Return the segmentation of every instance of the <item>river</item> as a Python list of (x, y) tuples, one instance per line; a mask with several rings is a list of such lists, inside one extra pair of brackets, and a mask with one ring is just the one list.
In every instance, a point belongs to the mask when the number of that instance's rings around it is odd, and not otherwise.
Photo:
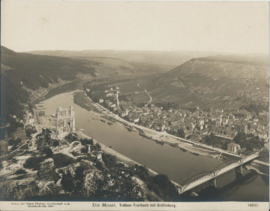
[[(108, 146), (110, 146), (115, 150), (139, 163), (148, 167), (156, 172), (168, 175), (170, 179), (178, 183), (182, 181), (192, 174), (198, 172), (205, 171), (209, 171), (223, 161), (208, 157), (195, 155), (189, 152), (185, 152), (179, 149), (166, 144), (162, 145), (140, 136), (138, 132), (128, 131), (122, 124), (116, 123), (111, 125), (107, 124), (109, 121), (105, 119), (99, 114), (82, 108), (73, 102), (73, 95), (71, 91), (82, 88), (83, 82), (75, 82), (63, 86), (49, 92), (43, 101), (39, 104), (48, 116), (56, 112), (56, 108), (60, 106), (64, 108), (72, 105), (75, 111), (76, 123), (76, 130), (82, 130), (87, 135), (91, 136), (98, 141)], [(217, 178), (217, 186), (223, 189), (224, 201), (268, 201), (269, 189), (268, 177), (262, 176), (252, 171), (244, 170), (244, 176), (236, 180), (236, 175), (234, 170), (233, 170)], [(195, 191), (207, 185), (207, 183), (195, 189)]]

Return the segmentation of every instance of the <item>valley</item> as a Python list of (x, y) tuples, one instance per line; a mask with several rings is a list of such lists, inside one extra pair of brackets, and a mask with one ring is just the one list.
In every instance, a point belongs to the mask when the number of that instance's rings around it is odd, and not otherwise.
[[(269, 77), (265, 72), (266, 64), (261, 61), (252, 63), (252, 68), (244, 67), (243, 60), (225, 59), (225, 65), (216, 58), (202, 58), (192, 59), (171, 70), (166, 69), (163, 65), (139, 63), (132, 61), (125, 61), (118, 58), (70, 56), (63, 57), (21, 54), (3, 49), (6, 56), (3, 63), (5, 70), (2, 75), (11, 81), (9, 92), (19, 91), (21, 101), (17, 105), (34, 104), (44, 100), (38, 107), (33, 108), (37, 130), (41, 131), (43, 127), (52, 128), (49, 112), (61, 101), (62, 88), (66, 93), (79, 88), (85, 91), (74, 93), (74, 102), (69, 100), (68, 104), (77, 104), (76, 109), (79, 113), (79, 129), (77, 133), (80, 137), (90, 139), (94, 136), (100, 144), (103, 152), (117, 157), (118, 161), (133, 165), (141, 164), (150, 166), (148, 178), (154, 175), (169, 174), (167, 178), (178, 183), (173, 182), (177, 187), (187, 176), (197, 174), (193, 171), (198, 167), (196, 162), (192, 164), (194, 169), (188, 168), (185, 172), (180, 169), (176, 173), (172, 173), (180, 163), (175, 161), (182, 158), (184, 152), (188, 152), (189, 165), (198, 158), (213, 163), (222, 163), (229, 159), (233, 160), (253, 151), (257, 151), (263, 148), (263, 153), (269, 153), (265, 134), (267, 126), (264, 117), (267, 112), (268, 98), (268, 86), (264, 77)], [(54, 75), (55, 81), (46, 74), (40, 75), (38, 67), (43, 62), (51, 63), (50, 59), (56, 61), (55, 66), (50, 66), (50, 75)], [(162, 154), (164, 144), (166, 153), (158, 158), (161, 163), (170, 162), (173, 167), (158, 167), (149, 154), (157, 159), (155, 149)], [(11, 155), (19, 151), (19, 157), (25, 153), (30, 156), (30, 151), (37, 150), (31, 146), (24, 151), (25, 145), (12, 145), (13, 148), (19, 147), (17, 151), (9, 148)], [(235, 153), (227, 149), (232, 140), (238, 141), (244, 151)], [(147, 198), (164, 200), (163, 195), (151, 193), (151, 188), (144, 191), (143, 201)], [(245, 174), (250, 175), (250, 169), (254, 170), (264, 176), (269, 177), (254, 162), (247, 166)], [(25, 59), (32, 62), (23, 62), (24, 66), (11, 64), (14, 57), (18, 60)], [(59, 184), (60, 179), (52, 190), (68, 193), (68, 189), (62, 190), (64, 186)], [(193, 190), (203, 195), (203, 191), (209, 191), (204, 184)], [(86, 127), (90, 121), (89, 117), (84, 118), (86, 110), (92, 114), (91, 128)], [(129, 151), (126, 147), (131, 145), (146, 155), (139, 155), (133, 150)], [(238, 140), (236, 134), (242, 135), (244, 130), (245, 143)], [(111, 133), (110, 138), (102, 135), (104, 128)], [(31, 122), (31, 109), (27, 114), (27, 123)], [(41, 78), (33, 81), (29, 77), (30, 72), (34, 72), (34, 79)], [(189, 201), (192, 194), (180, 199)], [(19, 115), (15, 117), (17, 121), (25, 121)], [(252, 70), (257, 69), (261, 73), (253, 75)], [(32, 180), (36, 178), (35, 172), (30, 172)], [(44, 151), (35, 151), (36, 155), (41, 156)], [(26, 111), (16, 106), (18, 112), (22, 113)], [(59, 161), (55, 156), (54, 161), (57, 168)], [(4, 168), (13, 164), (3, 162)], [(256, 127), (252, 125), (256, 122), (256, 118), (260, 119)], [(264, 188), (261, 179), (255, 179)], [(17, 113), (12, 109), (8, 111), (13, 115)], [(202, 164), (207, 169), (212, 169), (213, 165), (206, 166)], [(18, 74), (13, 78), (15, 71), (26, 74)], [(60, 152), (66, 154), (70, 147)], [(221, 182), (221, 188), (229, 182)], [(37, 194), (44, 194), (40, 192), (32, 192), (33, 196)], [(28, 72), (24, 70), (29, 67), (33, 70)], [(146, 180), (147, 185), (152, 184), (150, 180)], [(69, 92), (62, 100), (68, 99)], [(243, 110), (243, 106), (247, 107), (250, 111)], [(167, 154), (175, 154), (174, 159)], [(102, 128), (93, 127), (96, 123)], [(241, 112), (240, 118), (234, 118)], [(242, 69), (237, 71), (241, 63)], [(242, 74), (248, 76), (242, 79)], [(9, 95), (10, 99), (14, 100), (13, 96)], [(138, 195), (132, 195), (132, 200)], [(143, 141), (138, 142), (139, 136)], [(53, 103), (46, 103), (53, 99)], [(63, 144), (64, 148), (70, 146)], [(242, 118), (242, 114), (248, 118)], [(37, 140), (30, 142), (35, 144)], [(95, 167), (89, 167), (96, 171)], [(175, 192), (174, 187), (170, 191)], [(191, 200), (199, 200), (199, 197)], [(242, 124), (247, 125), (242, 128)], [(25, 165), (24, 170), (28, 170)], [(227, 71), (230, 66), (231, 70)], [(186, 167), (186, 163), (182, 163)]]

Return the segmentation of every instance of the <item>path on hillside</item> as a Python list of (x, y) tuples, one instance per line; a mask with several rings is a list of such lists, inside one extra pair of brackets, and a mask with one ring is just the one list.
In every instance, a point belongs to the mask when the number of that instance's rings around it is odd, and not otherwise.
[[(145, 106), (147, 106), (152, 102), (152, 98), (150, 94), (149, 94), (145, 88), (143, 88), (141, 89), (144, 89), (144, 92), (149, 96), (150, 100), (149, 101)], [(141, 88), (140, 85), (140, 83), (138, 83), (137, 86), (139, 88)]]
[(148, 93), (146, 89), (144, 89), (147, 94), (148, 95), (150, 99), (148, 103), (145, 105), (147, 106), (152, 102), (152, 98), (150, 94)]
[(116, 98), (117, 102), (117, 105), (119, 109), (119, 97), (118, 99), (119, 95), (119, 91), (117, 90)]

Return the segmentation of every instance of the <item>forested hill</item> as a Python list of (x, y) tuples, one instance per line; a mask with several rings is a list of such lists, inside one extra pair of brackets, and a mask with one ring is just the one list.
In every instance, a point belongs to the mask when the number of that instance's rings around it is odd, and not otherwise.
[(26, 53), (17, 53), (6, 48), (1, 45), (1, 72), (10, 79), (15, 86), (19, 85), (22, 82), (24, 86), (33, 90), (39, 88), (40, 86), (47, 87), (49, 83), (57, 82), (58, 79), (67, 80), (73, 80), (78, 73), (89, 74), (94, 75), (95, 69), (92, 67), (86, 66), (86, 62), (80, 60), (76, 60), (69, 58), (48, 56), (34, 55)]
[(57, 83), (59, 79), (62, 80), (73, 80), (80, 74), (88, 74), (95, 77), (95, 69), (89, 65), (89, 62), (85, 62), (81, 60), (76, 60), (69, 58), (48, 56), (34, 55), (26, 53), (17, 53), (5, 47), (1, 46), (1, 105), (6, 107), (6, 114), (14, 114), (19, 117), (22, 116), (19, 102), (27, 102), (30, 94), (28, 90), (36, 90), (40, 88), (47, 88), (50, 84)]

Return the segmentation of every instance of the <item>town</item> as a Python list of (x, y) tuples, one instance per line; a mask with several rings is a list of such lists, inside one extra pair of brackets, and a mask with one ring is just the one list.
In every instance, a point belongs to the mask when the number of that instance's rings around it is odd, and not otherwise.
[[(86, 93), (94, 102), (98, 103), (124, 119), (130, 122), (161, 132), (165, 131), (170, 134), (196, 142), (200, 142), (229, 151), (233, 153), (242, 153), (248, 150), (258, 150), (268, 145), (269, 139), (269, 112), (265, 111), (257, 112), (249, 112), (244, 109), (235, 109), (229, 110), (215, 109), (211, 108), (207, 110), (202, 110), (198, 107), (190, 108), (181, 108), (175, 104), (166, 102), (153, 104), (150, 96), (150, 102), (135, 104), (129, 96), (122, 94), (120, 88), (116, 86), (105, 85), (103, 86), (98, 86), (98, 90), (94, 87), (84, 89)], [(134, 92), (133, 95), (139, 94)]]

